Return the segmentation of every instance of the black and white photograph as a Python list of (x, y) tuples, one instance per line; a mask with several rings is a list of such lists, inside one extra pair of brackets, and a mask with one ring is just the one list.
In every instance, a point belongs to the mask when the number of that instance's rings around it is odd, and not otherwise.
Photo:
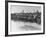
[(17, 34), (22, 34), (35, 33), (43, 33), (43, 5), (41, 4), (35, 4), (29, 3), (31, 4), (27, 3), (18, 3), (14, 2), (16, 3), (8, 2), (8, 35)]

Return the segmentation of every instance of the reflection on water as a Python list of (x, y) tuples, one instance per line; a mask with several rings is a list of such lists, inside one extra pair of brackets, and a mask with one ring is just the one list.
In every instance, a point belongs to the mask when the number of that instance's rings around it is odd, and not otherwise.
[(26, 22), (20, 21), (15, 21), (11, 20), (11, 27), (10, 27), (12, 32), (23, 31), (27, 31), (31, 30), (29, 31), (36, 30), (41, 30), (41, 25), (39, 25), (35, 23)]

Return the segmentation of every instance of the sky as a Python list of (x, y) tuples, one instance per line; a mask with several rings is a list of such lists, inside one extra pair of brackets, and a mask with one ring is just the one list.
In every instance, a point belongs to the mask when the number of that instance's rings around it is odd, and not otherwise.
[(15, 5), (11, 5), (10, 8), (11, 13), (20, 13), (24, 10), (25, 13), (31, 13), (29, 12), (33, 13), (37, 11), (37, 9), (40, 13), (41, 11), (41, 6), (27, 6)]

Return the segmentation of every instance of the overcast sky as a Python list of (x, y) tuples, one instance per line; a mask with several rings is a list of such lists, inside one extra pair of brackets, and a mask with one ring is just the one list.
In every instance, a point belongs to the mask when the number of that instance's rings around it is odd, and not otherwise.
[(10, 8), (11, 13), (17, 13), (15, 12), (19, 13), (23, 11), (23, 9), (25, 13), (29, 13), (32, 12), (32, 13), (37, 11), (37, 9), (40, 13), (41, 11), (41, 6), (21, 6), (15, 5), (11, 5)]

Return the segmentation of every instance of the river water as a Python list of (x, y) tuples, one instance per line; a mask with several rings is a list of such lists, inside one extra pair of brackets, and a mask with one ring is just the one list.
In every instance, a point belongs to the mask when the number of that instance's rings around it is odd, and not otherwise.
[(31, 30), (29, 31), (37, 30), (41, 30), (41, 25), (35, 23), (27, 22), (19, 21), (15, 21), (11, 20), (10, 27), (11, 31), (10, 29), (11, 32), (22, 31), (28, 31)]

